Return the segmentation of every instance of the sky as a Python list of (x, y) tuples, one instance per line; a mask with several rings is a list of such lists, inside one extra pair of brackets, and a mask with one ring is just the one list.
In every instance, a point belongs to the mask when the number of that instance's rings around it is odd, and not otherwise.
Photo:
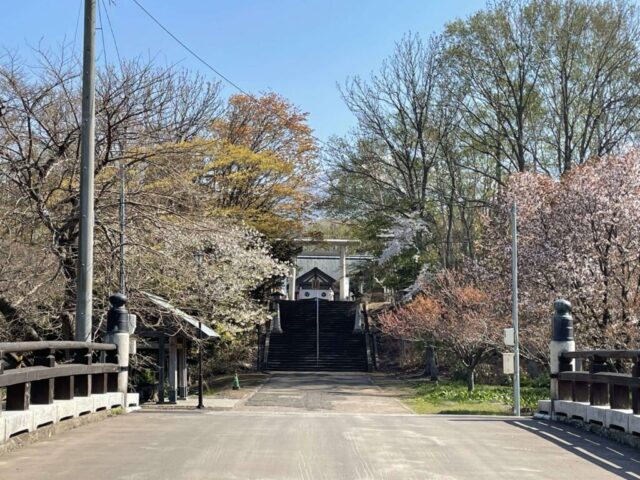
[[(468, 16), (484, 6), (484, 0), (137, 0), (169, 30), (211, 65), (244, 90), (254, 94), (275, 90), (309, 115), (309, 122), (316, 136), (324, 141), (334, 135), (345, 135), (355, 124), (355, 119), (343, 103), (337, 87), (349, 77), (357, 75), (366, 77), (380, 68), (382, 61), (393, 52), (394, 43), (409, 31), (425, 35), (441, 32), (447, 22)], [(200, 73), (215, 81), (217, 77), (156, 25), (132, 0), (99, 0), (104, 4), (97, 22), (99, 28), (101, 18), (106, 29), (97, 31), (98, 62), (117, 62), (115, 43), (122, 59), (137, 57), (151, 58), (159, 64), (178, 65)], [(65, 44), (80, 54), (82, 45), (82, 19), (80, 15), (84, 0), (5, 0), (0, 31), (0, 46), (29, 59), (35, 47), (56, 50)], [(231, 85), (224, 84), (224, 95), (238, 93)], [(111, 22), (113, 37), (105, 13), (105, 7)]]

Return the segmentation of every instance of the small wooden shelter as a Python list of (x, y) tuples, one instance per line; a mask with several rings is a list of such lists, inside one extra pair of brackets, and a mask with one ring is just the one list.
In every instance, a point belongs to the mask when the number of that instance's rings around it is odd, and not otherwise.
[(154, 306), (159, 308), (162, 313), (153, 327), (138, 324), (136, 335), (141, 340), (139, 350), (154, 354), (157, 360), (157, 387), (158, 403), (165, 403), (165, 381), (168, 381), (169, 390), (167, 395), (169, 403), (174, 403), (178, 400), (188, 398), (189, 376), (187, 354), (193, 338), (200, 338), (204, 340), (212, 338), (219, 338), (218, 334), (208, 326), (203, 324), (197, 319), (176, 307), (163, 298), (149, 292), (141, 292)]

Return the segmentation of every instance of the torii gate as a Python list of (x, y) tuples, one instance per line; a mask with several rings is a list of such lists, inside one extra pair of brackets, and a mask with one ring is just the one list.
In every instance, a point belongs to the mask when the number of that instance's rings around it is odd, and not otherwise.
[[(360, 244), (360, 240), (338, 239), (323, 239), (302, 238), (293, 240), (296, 245), (308, 245), (312, 244), (327, 245), (337, 247), (340, 257), (340, 272), (339, 283), (340, 287), (339, 300), (344, 301), (348, 301), (350, 296), (349, 279), (347, 272), (347, 249), (349, 245), (356, 245)], [(296, 266), (294, 263), (290, 270), (288, 278), (288, 300), (295, 300), (296, 282)]]

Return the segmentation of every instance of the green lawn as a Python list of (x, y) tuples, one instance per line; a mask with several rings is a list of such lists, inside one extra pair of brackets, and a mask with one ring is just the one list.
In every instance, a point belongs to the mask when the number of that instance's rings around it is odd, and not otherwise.
[[(413, 388), (413, 393), (404, 399), (405, 403), (417, 413), (426, 414), (472, 414), (495, 415), (508, 415), (512, 414), (513, 391), (511, 386), (504, 386), (477, 385), (473, 392), (468, 392), (465, 384), (454, 382), (430, 382), (421, 384)], [(548, 388), (521, 387), (521, 413), (526, 414), (535, 411), (539, 399), (550, 397)]]

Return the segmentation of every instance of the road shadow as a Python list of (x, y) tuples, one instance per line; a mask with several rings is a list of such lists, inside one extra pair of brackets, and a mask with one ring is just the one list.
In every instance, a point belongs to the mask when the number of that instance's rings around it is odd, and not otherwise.
[(501, 422), (522, 430), (539, 437), (623, 479), (636, 480), (640, 479), (640, 451), (630, 447), (613, 442), (607, 439), (561, 423), (532, 419), (512, 419), (504, 418), (447, 418), (453, 422)]

